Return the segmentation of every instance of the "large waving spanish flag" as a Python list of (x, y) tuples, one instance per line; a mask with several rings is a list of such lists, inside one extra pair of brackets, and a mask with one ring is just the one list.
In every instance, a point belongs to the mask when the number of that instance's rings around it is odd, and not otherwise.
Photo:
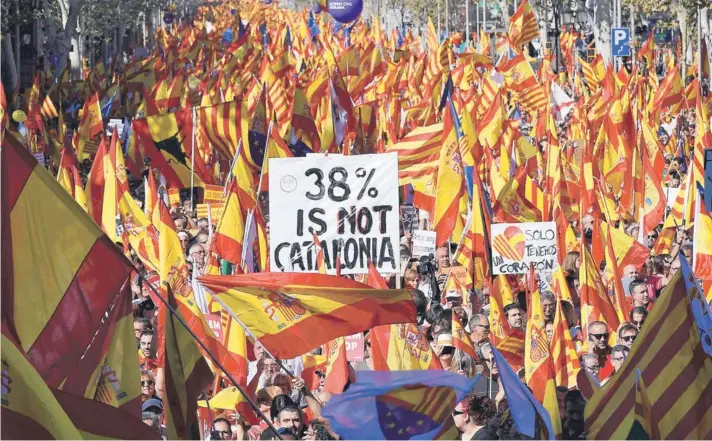
[(440, 361), (425, 337), (414, 323), (378, 326), (370, 330), (371, 354), (373, 361), (373, 370), (380, 371), (422, 370), (443, 369)]
[(3, 203), (2, 218), (2, 317), (15, 341), (19, 343), (33, 365), (48, 385), (56, 387), (76, 366), (101, 324), (105, 313), (129, 274), (131, 265), (121, 252), (45, 169), (38, 165), (33, 157), (11, 137), (6, 137), (0, 151), (2, 167), (0, 171), (0, 179)]
[(366, 285), (350, 280), (319, 274), (273, 273), (256, 273), (236, 276), (205, 276), (199, 278), (200, 282), (228, 306), (263, 345), (275, 356), (281, 358), (294, 358), (338, 337), (364, 331), (378, 325), (415, 322), (415, 307), (408, 290), (388, 290), (372, 289)]

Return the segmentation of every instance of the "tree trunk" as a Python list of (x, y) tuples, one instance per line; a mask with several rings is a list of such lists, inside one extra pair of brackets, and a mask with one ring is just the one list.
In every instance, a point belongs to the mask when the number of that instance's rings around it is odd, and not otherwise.
[[(85, 4), (85, 0), (57, 0), (61, 11), (61, 20), (62, 28), (58, 30), (56, 41), (56, 53), (60, 56), (60, 61), (58, 71), (61, 73), (67, 65), (70, 60), (72, 70), (75, 74), (81, 71), (81, 67), (80, 48), (79, 44), (81, 40), (78, 30), (78, 21), (82, 8)], [(74, 51), (70, 51), (73, 45)]]
[(611, 34), (612, 12), (612, 4), (611, 0), (597, 0), (594, 5), (594, 35), (597, 51), (602, 57), (605, 64), (612, 62), (611, 53), (611, 42), (610, 38)]
[[(19, 81), (19, 75), (18, 66), (16, 66), (15, 61), (14, 51), (11, 39), (9, 35), (2, 38), (2, 54), (3, 59), (2, 64), (5, 69), (5, 73), (9, 78), (3, 82), (4, 84), (9, 86), (6, 90), (7, 96), (11, 96), (13, 91), (17, 86)], [(14, 106), (14, 102), (10, 105)]]

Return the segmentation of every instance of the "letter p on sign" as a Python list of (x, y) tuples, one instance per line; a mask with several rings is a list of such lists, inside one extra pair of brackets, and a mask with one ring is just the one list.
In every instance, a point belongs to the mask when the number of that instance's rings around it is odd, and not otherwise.
[(612, 37), (611, 35), (612, 45), (612, 56), (631, 56), (630, 47), (630, 28), (611, 28)]

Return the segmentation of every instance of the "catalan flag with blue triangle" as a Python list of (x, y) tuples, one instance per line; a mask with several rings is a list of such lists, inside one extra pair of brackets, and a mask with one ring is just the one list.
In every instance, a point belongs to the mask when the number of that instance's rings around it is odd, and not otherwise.
[(418, 439), (455, 439), (457, 434), (451, 414), (463, 397), (473, 389), (479, 377), (470, 378), (450, 372), (438, 370), (426, 371), (358, 371), (356, 380), (347, 391), (332, 398), (322, 410), (322, 416), (329, 419), (332, 430), (344, 439), (384, 439), (395, 440)]

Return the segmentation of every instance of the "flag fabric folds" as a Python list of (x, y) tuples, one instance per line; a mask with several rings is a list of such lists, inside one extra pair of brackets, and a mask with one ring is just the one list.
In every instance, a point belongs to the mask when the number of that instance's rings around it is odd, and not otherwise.
[(319, 274), (275, 273), (256, 273), (247, 275), (225, 276), (203, 276), (198, 280), (227, 305), (263, 345), (275, 356), (281, 358), (295, 358), (335, 338), (364, 331), (378, 325), (415, 322), (415, 307), (408, 290), (388, 290), (372, 289), (366, 285), (345, 279)]
[(2, 221), (2, 316), (12, 335), (26, 353), (33, 366), (50, 386), (58, 386), (76, 366), (100, 325), (105, 313), (132, 269), (130, 262), (57, 182), (24, 148), (6, 137), (2, 147), (2, 174), (1, 180), (3, 200)]
[(585, 414), (588, 437), (594, 439), (623, 439), (627, 437), (636, 417), (636, 380), (638, 369), (650, 402), (650, 419), (657, 423), (660, 439), (708, 439), (712, 431), (712, 394), (708, 393), (712, 385), (712, 349), (709, 344), (712, 320), (703, 297), (684, 257), (680, 256), (681, 268), (662, 293), (655, 304), (620, 371), (605, 385), (594, 393), (586, 405)]
[(443, 371), (393, 372), (376, 372), (358, 371), (356, 380), (345, 393), (332, 398), (322, 410), (322, 416), (329, 420), (332, 430), (345, 439), (452, 439), (452, 420), (451, 413), (460, 400), (474, 387), (480, 376), (469, 378), (461, 375)]

